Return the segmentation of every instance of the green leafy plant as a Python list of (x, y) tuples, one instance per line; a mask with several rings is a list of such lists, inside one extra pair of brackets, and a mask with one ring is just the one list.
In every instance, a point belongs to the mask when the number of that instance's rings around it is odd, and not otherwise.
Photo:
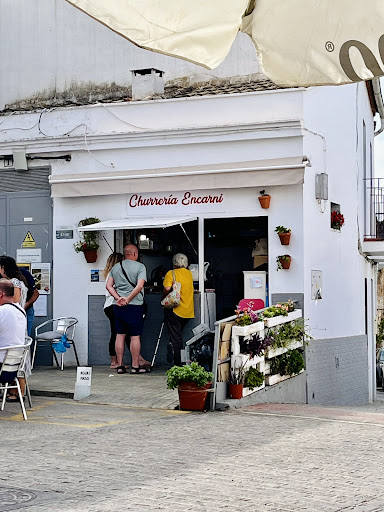
[(291, 260), (291, 256), (289, 255), (279, 255), (281, 256), (277, 256), (276, 260), (277, 266), (277, 270), (280, 270), (284, 268), (282, 262), (288, 262)]
[(305, 365), (303, 357), (299, 350), (291, 350), (286, 353), (272, 359), (270, 364), (271, 374), (290, 375), (294, 375), (300, 373), (301, 370), (304, 369)]
[(279, 304), (281, 303), (274, 305), (267, 308), (263, 311), (261, 315), (262, 315), (263, 319), (282, 315), (283, 316), (287, 316), (289, 311), (290, 311), (290, 307), (287, 303)]
[(248, 308), (240, 308), (235, 310), (237, 317), (235, 320), (236, 325), (241, 326), (251, 325), (252, 324), (258, 321), (258, 314), (253, 311), (251, 307), (246, 307)]
[(261, 196), (266, 196), (269, 194), (266, 194), (265, 190), (262, 190), (259, 192)]
[(275, 231), (275, 232), (279, 234), (280, 233), (290, 233), (292, 229), (286, 228), (283, 226), (276, 226)]
[(251, 367), (247, 372), (245, 376), (244, 385), (246, 387), (250, 388), (251, 391), (252, 389), (260, 387), (264, 383), (265, 377), (264, 373), (260, 372), (257, 368)]
[(175, 389), (183, 382), (192, 382), (199, 387), (201, 387), (207, 384), (213, 380), (213, 376), (211, 372), (206, 371), (202, 366), (195, 362), (193, 362), (189, 365), (181, 366), (174, 366), (166, 372), (167, 386), (168, 389)]
[[(98, 238), (99, 240), (99, 231), (84, 231), (81, 235), (82, 239), (79, 241), (73, 244), (76, 252), (84, 252), (90, 250), (97, 250), (99, 247)], [(86, 226), (94, 224), (100, 222), (100, 219), (94, 217), (91, 217), (80, 220), (78, 223), (78, 226)]]
[(274, 328), (271, 328), (272, 334), (271, 333), (272, 342), (271, 344), (272, 348), (285, 348), (289, 346), (293, 341), (302, 341), (306, 339), (313, 339), (308, 333), (308, 327), (305, 322), (303, 318), (282, 324)]

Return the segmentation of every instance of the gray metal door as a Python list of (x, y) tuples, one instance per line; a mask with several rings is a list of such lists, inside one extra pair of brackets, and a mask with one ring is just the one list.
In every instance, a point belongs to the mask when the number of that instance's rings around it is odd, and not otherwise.
[[(17, 249), (23, 248), (23, 242), (28, 232), (30, 232), (36, 244), (36, 249), (41, 249), (41, 262), (50, 263), (52, 268), (52, 202), (49, 189), (30, 192), (13, 192), (0, 195), (0, 254), (6, 254), (16, 259), (17, 255)], [(50, 347), (39, 346), (36, 355), (36, 365), (52, 365), (52, 356)], [(52, 317), (52, 282), (51, 284), (51, 292), (47, 297), (47, 316), (43, 316), (35, 317), (35, 326), (43, 322)]]

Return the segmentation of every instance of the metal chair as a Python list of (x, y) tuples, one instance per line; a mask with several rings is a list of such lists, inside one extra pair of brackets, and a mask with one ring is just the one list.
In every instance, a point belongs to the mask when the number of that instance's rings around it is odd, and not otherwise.
[[(59, 342), (65, 333), (68, 343), (73, 346), (78, 367), (80, 365), (74, 340), (75, 332), (75, 327), (78, 321), (75, 317), (61, 317), (59, 318), (49, 320), (39, 325), (35, 329), (35, 342), (32, 360), (32, 369), (34, 365), (37, 344), (40, 342), (49, 342), (56, 363), (63, 371), (64, 367), (64, 360), (63, 353), (61, 353), (61, 364), (59, 364), (55, 351), (52, 344)], [(41, 328), (50, 324), (52, 324), (52, 330), (50, 331), (41, 332)]]
[(264, 301), (261, 299), (241, 299), (239, 303), (237, 307), (237, 308), (242, 309), (250, 307), (252, 308), (252, 311), (256, 311), (264, 308), (265, 306)]
[(25, 345), (16, 345), (4, 347), (0, 349), (1, 352), (5, 352), (4, 360), (0, 369), (0, 388), (3, 392), (3, 395), (1, 405), (1, 411), (3, 411), (5, 406), (7, 391), (10, 389), (18, 389), (18, 396), (21, 407), (24, 420), (27, 420), (27, 416), (24, 403), (24, 399), (22, 394), (18, 377), (22, 376), (25, 380), (27, 395), (30, 408), (32, 405), (30, 391), (27, 376), (26, 366), (28, 365), (30, 349), (32, 342), (32, 338), (26, 337), (25, 341), (26, 341)]

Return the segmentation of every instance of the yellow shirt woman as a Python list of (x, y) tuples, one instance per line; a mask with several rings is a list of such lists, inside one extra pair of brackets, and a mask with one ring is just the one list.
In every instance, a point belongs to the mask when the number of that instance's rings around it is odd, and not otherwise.
[[(178, 316), (182, 318), (194, 318), (194, 291), (192, 274), (190, 270), (185, 268), (175, 268), (174, 271), (176, 277), (176, 281), (181, 282), (180, 302), (180, 306), (173, 309), (172, 311)], [(173, 278), (172, 270), (167, 272), (164, 279), (163, 286), (166, 287), (172, 287)]]

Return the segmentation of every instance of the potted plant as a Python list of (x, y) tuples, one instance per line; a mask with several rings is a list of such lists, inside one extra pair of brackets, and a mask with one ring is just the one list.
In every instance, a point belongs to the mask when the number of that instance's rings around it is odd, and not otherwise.
[(261, 190), (260, 192), (261, 196), (258, 197), (260, 204), (263, 209), (268, 209), (270, 205), (271, 196), (265, 193), (265, 190)]
[[(74, 248), (76, 252), (83, 252), (87, 262), (92, 263), (96, 262), (97, 258), (97, 250), (99, 247), (98, 239), (99, 239), (99, 231), (85, 231), (81, 233), (83, 238), (74, 244)], [(100, 222), (99, 218), (93, 217), (83, 219), (78, 222), (78, 226), (86, 226), (94, 224)]]
[(248, 388), (252, 391), (256, 388), (256, 389), (262, 387), (265, 379), (265, 375), (256, 368), (254, 367), (250, 367), (245, 375), (244, 386)]
[(336, 211), (332, 211), (331, 214), (331, 228), (335, 229), (340, 231), (342, 226), (344, 225), (345, 221), (344, 217), (340, 212)]
[(281, 245), (289, 245), (290, 241), (291, 233), (291, 229), (287, 228), (286, 228), (283, 226), (276, 226), (275, 231), (278, 235), (280, 239)]
[(249, 359), (247, 359), (238, 366), (236, 366), (236, 362), (231, 370), (229, 381), (229, 390), (230, 398), (237, 399), (241, 399), (243, 395), (243, 390), (246, 372), (246, 365)]
[(291, 256), (286, 254), (287, 255), (283, 255), (277, 256), (276, 260), (277, 264), (277, 270), (284, 269), (288, 269), (290, 268), (291, 260), (292, 259)]
[(180, 409), (185, 410), (197, 410), (202, 411), (204, 408), (209, 388), (211, 387), (213, 377), (212, 373), (207, 371), (196, 362), (193, 362), (189, 365), (181, 366), (174, 366), (166, 372), (167, 386), (168, 389), (178, 389)]

